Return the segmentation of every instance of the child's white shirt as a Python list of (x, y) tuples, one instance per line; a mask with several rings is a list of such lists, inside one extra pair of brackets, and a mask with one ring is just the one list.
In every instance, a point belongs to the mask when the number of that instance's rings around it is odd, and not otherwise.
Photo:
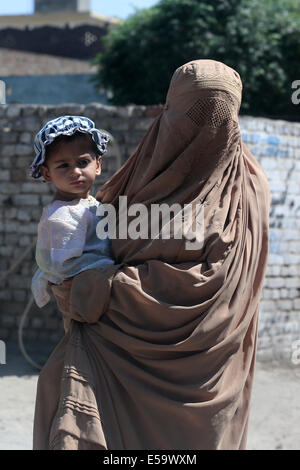
[(103, 218), (96, 214), (99, 203), (94, 197), (90, 196), (86, 199), (77, 199), (70, 201), (63, 201), (57, 200), (44, 207), (38, 227), (38, 235), (36, 249), (36, 260), (38, 267), (32, 279), (31, 287), (34, 298), (38, 306), (42, 307), (48, 303), (50, 299), (48, 281), (57, 284), (87, 269), (102, 268), (107, 265), (114, 264), (111, 254), (110, 239), (98, 239), (96, 231), (97, 224)]

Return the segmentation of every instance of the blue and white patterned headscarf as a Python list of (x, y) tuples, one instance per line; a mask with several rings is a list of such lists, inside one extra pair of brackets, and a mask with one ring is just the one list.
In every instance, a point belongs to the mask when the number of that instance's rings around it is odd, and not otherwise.
[(109, 136), (95, 128), (94, 122), (88, 118), (83, 116), (62, 116), (48, 122), (37, 134), (34, 141), (34, 148), (36, 155), (30, 167), (29, 174), (35, 179), (39, 179), (43, 177), (40, 171), (40, 166), (45, 162), (45, 147), (53, 142), (58, 136), (63, 135), (71, 136), (77, 131), (90, 134), (98, 149), (101, 156), (106, 152), (109, 140)]

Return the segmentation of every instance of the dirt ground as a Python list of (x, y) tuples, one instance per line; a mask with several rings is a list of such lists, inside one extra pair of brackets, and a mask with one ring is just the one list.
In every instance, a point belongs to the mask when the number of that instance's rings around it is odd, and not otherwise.
[[(248, 450), (300, 450), (300, 365), (293, 368), (280, 366), (275, 364), (257, 362), (251, 409), (248, 438)], [(6, 364), (0, 366), (0, 450), (30, 450), (32, 446), (32, 432), (36, 386), (39, 372), (31, 367), (22, 355), (17, 344), (6, 344)], [(44, 362), (51, 350), (35, 346), (28, 351), (36, 362)]]

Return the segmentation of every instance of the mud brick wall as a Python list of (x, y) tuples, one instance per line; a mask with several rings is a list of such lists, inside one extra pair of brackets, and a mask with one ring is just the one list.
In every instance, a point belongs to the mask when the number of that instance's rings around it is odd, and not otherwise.
[[(126, 107), (115, 107), (92, 104), (87, 106), (72, 104), (60, 106), (20, 105), (0, 106), (0, 277), (22, 254), (33, 241), (43, 206), (51, 201), (53, 190), (50, 185), (31, 180), (27, 175), (27, 168), (33, 157), (33, 139), (35, 134), (48, 120), (64, 114), (86, 115), (95, 121), (97, 127), (104, 129), (112, 134), (117, 145), (112, 145), (103, 162), (103, 172), (96, 182), (97, 187), (108, 179), (133, 152), (159, 111), (157, 107), (130, 106)], [(268, 267), (260, 307), (258, 358), (266, 360), (276, 357), (290, 359), (294, 342), (300, 339), (300, 124), (262, 118), (240, 117), (240, 123), (243, 139), (262, 166), (269, 180), (272, 197), (270, 217), (270, 247)], [(30, 295), (30, 280), (35, 267), (33, 247), (17, 270), (0, 283), (0, 339), (16, 341), (19, 322)], [(24, 342), (41, 341), (54, 345), (64, 335), (60, 316), (54, 300), (42, 309), (32, 306), (25, 325)]]

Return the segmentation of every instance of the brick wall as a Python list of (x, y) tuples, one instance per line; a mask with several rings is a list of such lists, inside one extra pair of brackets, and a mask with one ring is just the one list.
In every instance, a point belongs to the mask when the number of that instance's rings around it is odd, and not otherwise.
[(264, 285), (260, 307), (259, 340), (258, 357), (265, 360), (273, 358), (290, 361), (295, 343), (300, 340), (300, 124), (268, 119), (245, 117), (240, 122), (243, 139), (262, 166), (269, 180), (272, 198), (270, 217), (270, 246), (267, 273)]
[[(300, 339), (300, 124), (260, 118), (241, 117), (240, 124), (244, 140), (263, 167), (269, 180), (272, 197), (270, 220), (270, 250), (268, 267), (260, 307), (258, 357), (264, 359), (284, 357), (290, 361), (293, 342)], [(97, 126), (112, 133), (121, 150), (121, 160), (125, 161), (143, 137), (158, 111), (155, 107), (130, 106), (123, 108), (92, 104), (87, 106), (81, 105), (47, 106), (37, 105), (9, 105), (0, 107), (0, 277), (20, 256), (33, 240), (42, 207), (52, 199), (51, 185), (32, 181), (26, 174), (26, 170), (33, 157), (32, 145), (34, 134), (50, 119), (67, 113), (87, 116), (94, 120)], [(30, 280), (35, 267), (33, 248), (18, 269), (0, 284), (0, 339), (16, 341), (19, 321), (30, 296)], [(25, 342), (40, 341), (55, 345), (63, 334), (60, 316), (54, 301), (41, 310), (34, 306), (31, 308), (24, 332)], [(103, 163), (103, 172), (97, 183), (97, 187), (113, 174), (120, 165), (116, 146), (106, 156)]]

